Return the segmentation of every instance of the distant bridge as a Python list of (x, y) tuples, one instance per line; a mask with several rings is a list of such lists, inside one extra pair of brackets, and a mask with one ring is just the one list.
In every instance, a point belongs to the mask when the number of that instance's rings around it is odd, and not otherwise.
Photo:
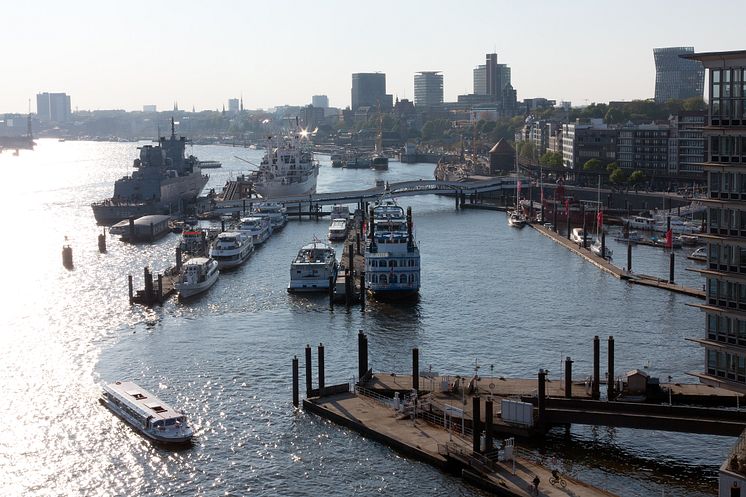
[[(375, 200), (386, 194), (396, 197), (432, 194), (453, 194), (460, 193), (469, 194), (505, 190), (514, 192), (516, 187), (516, 177), (497, 177), (483, 180), (467, 181), (416, 180), (391, 183), (385, 186), (379, 186), (362, 190), (353, 190), (341, 192), (320, 193), (297, 196), (271, 197), (267, 201), (284, 203), (290, 206), (296, 205), (300, 207), (318, 205), (347, 204)], [(258, 202), (262, 200), (250, 199), (238, 199), (240, 200), (219, 201), (210, 209), (212, 212), (223, 213), (233, 212), (243, 209), (252, 202)]]

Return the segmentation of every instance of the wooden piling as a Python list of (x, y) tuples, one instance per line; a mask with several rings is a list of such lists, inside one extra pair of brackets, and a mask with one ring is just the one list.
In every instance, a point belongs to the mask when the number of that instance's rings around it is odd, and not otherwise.
[(600, 396), (600, 338), (596, 335), (593, 339), (593, 369), (592, 392), (592, 400), (599, 400)]
[(615, 345), (613, 336), (608, 336), (608, 367), (607, 390), (607, 399), (610, 401), (614, 400), (615, 396), (614, 387), (614, 345)]
[(564, 387), (565, 393), (565, 398), (572, 399), (572, 366), (573, 362), (568, 355), (565, 360), (565, 389)]
[(134, 291), (133, 288), (133, 279), (132, 274), (128, 275), (128, 291), (129, 303), (132, 304), (133, 302)]
[(73, 253), (72, 248), (68, 245), (64, 245), (62, 251), (62, 259), (63, 265), (66, 269), (70, 270), (74, 268), (73, 257)]
[(539, 427), (544, 427), (545, 416), (546, 386), (545, 384), (546, 374), (544, 369), (540, 369), (538, 373), (537, 403), (538, 409), (538, 423)]
[(366, 300), (366, 272), (362, 270), (360, 277), (360, 300), (361, 310), (365, 310)]
[(416, 347), (412, 349), (412, 381), (413, 389), (419, 392), (419, 351)]
[(473, 452), (480, 452), (480, 443), (481, 427), (480, 404), (480, 398), (478, 395), (474, 395), (472, 399), (472, 418)]
[(307, 344), (305, 350), (305, 361), (306, 383), (306, 398), (310, 398), (312, 393), (312, 369), (311, 356), (312, 354), (310, 345)]
[(295, 408), (299, 407), (299, 365), (297, 356), (294, 356), (292, 360), (292, 402)]
[(106, 241), (106, 237), (104, 233), (98, 235), (98, 248), (100, 253), (105, 253), (107, 252)]
[(673, 249), (671, 249), (669, 267), (669, 282), (670, 284), (674, 284), (674, 280), (675, 260), (675, 255), (673, 251)]
[(627, 244), (627, 271), (630, 272), (632, 271), (632, 244), (631, 240), (628, 239)]
[(332, 309), (333, 309), (334, 303), (335, 283), (336, 284), (334, 277), (330, 276), (328, 280), (329, 280), (329, 288), (328, 292), (329, 298), (329, 304)]
[(325, 372), (324, 370), (325, 366), (324, 347), (322, 343), (319, 343), (318, 350), (318, 375), (319, 393), (319, 397), (322, 397), (324, 395), (325, 379)]
[(491, 397), (485, 401), (485, 423), (486, 445), (486, 451), (489, 452), (492, 450), (494, 444), (492, 430), (493, 432), (493, 402)]
[(606, 252), (605, 233), (602, 227), (601, 228), (601, 257), (605, 259), (606, 259)]

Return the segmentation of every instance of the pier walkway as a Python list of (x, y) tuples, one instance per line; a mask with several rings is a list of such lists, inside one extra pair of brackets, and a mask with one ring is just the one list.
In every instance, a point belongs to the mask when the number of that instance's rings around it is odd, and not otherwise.
[(663, 279), (643, 274), (639, 274), (625, 270), (613, 264), (609, 261), (595, 254), (590, 250), (582, 247), (568, 238), (537, 223), (529, 223), (531, 227), (543, 235), (548, 237), (557, 243), (574, 253), (582, 257), (587, 261), (609, 274), (621, 280), (628, 281), (629, 283), (663, 289), (677, 293), (699, 298), (705, 300), (705, 294), (704, 290), (688, 287), (669, 282)]
[(460, 437), (438, 425), (407, 414), (402, 414), (374, 398), (348, 392), (328, 396), (306, 399), (302, 402), (304, 409), (382, 443), (407, 456), (430, 464), (442, 470), (455, 470), (467, 481), (493, 494), (514, 497), (529, 497), (537, 494), (532, 492), (532, 482), (537, 475), (540, 481), (538, 496), (610, 497), (614, 495), (563, 475), (567, 488), (554, 487), (550, 484), (551, 470), (539, 465), (520, 455), (518, 450), (514, 450), (515, 465), (512, 461), (498, 461), (473, 452), (468, 440)]

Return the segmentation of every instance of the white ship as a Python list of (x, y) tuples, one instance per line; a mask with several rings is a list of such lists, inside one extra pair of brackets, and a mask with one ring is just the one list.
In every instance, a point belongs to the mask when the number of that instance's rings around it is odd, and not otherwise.
[(259, 245), (263, 243), (271, 236), (272, 232), (271, 222), (269, 217), (261, 217), (256, 216), (250, 217), (241, 218), (236, 230), (243, 232), (250, 236), (254, 245)]
[(171, 444), (188, 444), (192, 439), (193, 431), (183, 413), (175, 410), (150, 393), (132, 382), (122, 382), (118, 381), (104, 386), (101, 398), (101, 403), (119, 417), (145, 436), (156, 441)]
[(251, 236), (241, 231), (228, 231), (220, 233), (211, 246), (209, 253), (210, 257), (217, 261), (219, 269), (228, 269), (236, 267), (240, 265), (250, 257), (254, 250)]
[(338, 268), (334, 249), (329, 245), (316, 239), (311, 243), (303, 246), (291, 264), (290, 273), (290, 281), (287, 292), (304, 292), (325, 291), (329, 290), (330, 281), (335, 282)]
[(420, 287), (420, 253), (413, 234), (411, 208), (408, 207), (406, 217), (403, 209), (392, 200), (384, 200), (374, 207), (371, 214), (369, 239), (365, 253), (365, 268), (366, 286), (373, 296), (380, 298), (400, 298), (416, 295)]
[(195, 257), (185, 262), (183, 266), (179, 281), (175, 284), (175, 288), (178, 292), (180, 298), (188, 298), (208, 290), (217, 280), (219, 275), (218, 262), (211, 258), (199, 257)]
[(281, 197), (306, 195), (315, 193), (319, 171), (319, 163), (314, 160), (309, 141), (306, 137), (307, 132), (297, 128), (289, 136), (279, 137), (268, 136), (267, 152), (260, 165), (259, 170), (252, 173), (251, 178), (256, 192), (266, 199)]
[(287, 223), (288, 219), (287, 210), (285, 206), (281, 204), (273, 202), (264, 202), (259, 204), (258, 204), (255, 210), (255, 216), (260, 217), (265, 217), (269, 219), (272, 231), (280, 231)]

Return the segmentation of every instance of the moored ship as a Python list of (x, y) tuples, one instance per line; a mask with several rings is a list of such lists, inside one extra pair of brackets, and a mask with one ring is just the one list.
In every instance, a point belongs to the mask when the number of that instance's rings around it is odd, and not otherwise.
[(403, 209), (392, 200), (388, 199), (380, 202), (371, 211), (369, 240), (365, 252), (365, 271), (366, 285), (370, 293), (376, 298), (393, 299), (415, 296), (418, 292), (420, 287), (420, 255), (419, 248), (414, 240), (411, 207), (407, 209), (406, 217)]
[(288, 136), (278, 138), (272, 136), (268, 137), (267, 151), (257, 171), (251, 172), (250, 179), (253, 183), (255, 191), (266, 199), (280, 197), (311, 194), (315, 193), (319, 171), (319, 164), (314, 158), (304, 131), (297, 129)]
[(208, 181), (208, 176), (201, 173), (200, 162), (195, 156), (185, 156), (186, 137), (176, 137), (174, 121), (171, 119), (171, 137), (159, 137), (159, 142), (157, 146), (147, 145), (139, 147), (140, 157), (134, 160), (135, 172), (116, 181), (112, 198), (92, 204), (95, 219), (100, 224), (112, 224), (127, 218), (156, 214), (168, 214), (182, 210), (184, 203), (193, 201), (200, 193)]

